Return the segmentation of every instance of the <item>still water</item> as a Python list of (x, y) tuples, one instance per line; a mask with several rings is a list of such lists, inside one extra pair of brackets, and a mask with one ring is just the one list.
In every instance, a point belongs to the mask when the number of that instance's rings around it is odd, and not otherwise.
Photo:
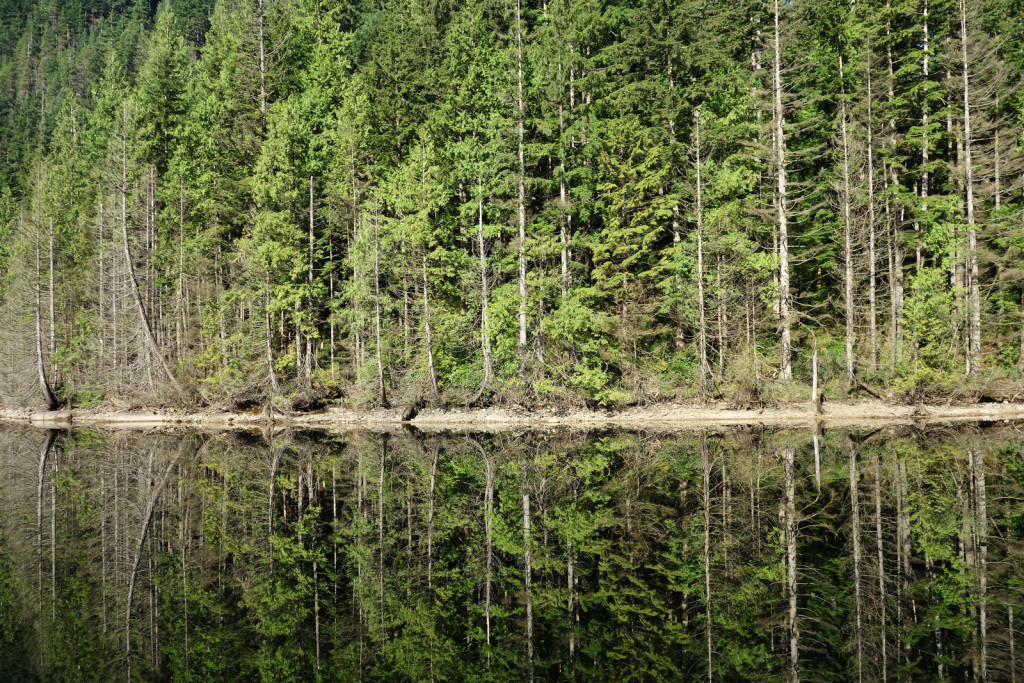
[(0, 679), (229, 681), (398, 680), (961, 680), (1024, 681), (1021, 620), (1024, 607), (1024, 425), (1001, 424), (927, 428), (894, 427), (812, 432), (744, 427), (673, 433), (352, 433), (50, 432), (6, 427), (0, 433)]

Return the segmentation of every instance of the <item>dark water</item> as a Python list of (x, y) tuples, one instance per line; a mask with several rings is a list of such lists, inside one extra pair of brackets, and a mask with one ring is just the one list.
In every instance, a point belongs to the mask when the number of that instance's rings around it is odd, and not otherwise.
[(0, 680), (529, 680), (882, 680), (1024, 680), (1021, 621), (1024, 608), (1024, 432), (1015, 425), (918, 430), (906, 427), (813, 433), (742, 428), (682, 433), (505, 434), (135, 433), (0, 431)]

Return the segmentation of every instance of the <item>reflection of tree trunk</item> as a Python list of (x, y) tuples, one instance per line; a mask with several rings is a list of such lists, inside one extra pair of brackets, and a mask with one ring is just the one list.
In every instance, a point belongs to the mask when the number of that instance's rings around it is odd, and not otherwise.
[(789, 650), (789, 678), (792, 683), (799, 681), (798, 666), (798, 655), (799, 633), (797, 625), (797, 578), (796, 574), (797, 546), (796, 540), (797, 528), (795, 499), (794, 447), (788, 446), (784, 448), (785, 512), (785, 534), (787, 565), (787, 589), (789, 605), (788, 618)]
[(1016, 683), (1016, 672), (1017, 668), (1015, 648), (1014, 617), (1013, 605), (1008, 605), (1008, 618), (1009, 644), (1011, 679), (1011, 683)]
[(815, 477), (816, 488), (820, 493), (821, 481), (821, 469), (820, 450), (819, 435), (820, 423), (816, 423), (812, 435), (814, 455)]
[(879, 594), (880, 626), (881, 664), (881, 677), (883, 682), (887, 680), (887, 654), (886, 631), (886, 594), (884, 564), (884, 556), (882, 522), (882, 508), (880, 491), (881, 461), (881, 455), (876, 455), (874, 466), (874, 495), (876, 530), (878, 584)]
[(52, 465), (51, 492), (51, 561), (51, 618), (56, 622), (56, 509), (57, 487), (58, 461), (58, 454), (55, 450)]
[(975, 531), (977, 538), (976, 558), (977, 562), (978, 588), (978, 602), (980, 637), (980, 672), (982, 681), (988, 681), (988, 664), (987, 660), (988, 640), (987, 617), (987, 508), (985, 475), (983, 454), (979, 447), (973, 450), (973, 461), (975, 489)]
[[(485, 608), (485, 624), (486, 642), (489, 647), (491, 643), (491, 599), (493, 556), (493, 510), (494, 476), (493, 464), (482, 444), (472, 439), (471, 440), (480, 452), (483, 459), (485, 474), (484, 511), (485, 537), (485, 584), (484, 588)], [(487, 650), (488, 664), (490, 660), (490, 650)]]
[(105, 479), (102, 473), (102, 466), (101, 464), (100, 487), (100, 516), (101, 538), (101, 581), (102, 625), (102, 633), (106, 635), (107, 629), (106, 587), (107, 575), (107, 544), (106, 521), (106, 504)]
[(40, 451), (38, 470), (37, 493), (37, 541), (38, 563), (38, 584), (37, 588), (38, 602), (40, 650), (40, 671), (42, 671), (43, 644), (43, 613), (42, 609), (43, 581), (43, 536), (42, 517), (43, 489), (45, 474), (45, 467), (47, 458), (56, 438), (57, 431), (49, 430)]
[(432, 557), (434, 521), (435, 493), (436, 475), (438, 460), (438, 446), (435, 441), (432, 448), (432, 453), (429, 478), (428, 522), (428, 534), (427, 538), (428, 546), (428, 568), (427, 572), (428, 588), (432, 588)]
[(705, 627), (707, 658), (707, 671), (709, 683), (712, 681), (712, 643), (711, 620), (711, 589), (710, 566), (710, 485), (711, 463), (709, 459), (706, 437), (702, 434), (700, 438), (700, 444), (702, 459), (702, 484), (703, 530), (704, 539), (703, 554), (704, 583), (705, 595)]
[(270, 552), (270, 571), (273, 572), (274, 559), (273, 554), (273, 529), (274, 501), (276, 474), (279, 465), (281, 453), (281, 449), (272, 442), (271, 447), (273, 453), (273, 457), (271, 465), (268, 501), (268, 540)]
[(384, 524), (383, 491), (385, 464), (387, 452), (387, 435), (384, 435), (381, 442), (380, 465), (378, 488), (378, 535), (379, 545), (378, 586), (379, 590), (380, 626), (382, 639), (386, 634), (385, 623), (383, 570), (384, 558), (383, 529)]
[(530, 496), (527, 488), (526, 471), (526, 465), (522, 466), (522, 500), (523, 522), (524, 558), (524, 578), (528, 667), (530, 679), (533, 680), (533, 660), (534, 654), (533, 631), (533, 611), (531, 587), (532, 577), (531, 534), (530, 507)]
[(855, 608), (855, 632), (857, 651), (857, 663), (858, 681), (863, 680), (863, 647), (862, 614), (861, 569), (861, 549), (857, 459), (855, 448), (851, 440), (847, 436), (846, 443), (849, 454), (849, 476), (850, 494), (852, 515), (851, 520), (851, 534), (853, 550), (853, 561)]
[(183, 454), (188, 444), (188, 440), (183, 440), (178, 452), (169, 464), (159, 482), (151, 495), (150, 500), (144, 513), (139, 538), (137, 542), (131, 572), (129, 576), (129, 583), (125, 611), (125, 641), (126, 653), (130, 654), (130, 625), (132, 601), (138, 570), (142, 555), (142, 551), (153, 515), (155, 507), (161, 493), (169, 478), (174, 466)]

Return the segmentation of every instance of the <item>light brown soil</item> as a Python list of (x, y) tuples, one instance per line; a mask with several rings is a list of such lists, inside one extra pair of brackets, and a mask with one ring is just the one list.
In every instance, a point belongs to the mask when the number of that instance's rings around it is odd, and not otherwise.
[(833, 426), (884, 424), (937, 423), (1003, 420), (1024, 420), (1024, 403), (995, 403), (948, 405), (900, 405), (880, 401), (836, 402), (826, 402), (823, 414), (815, 415), (809, 403), (803, 402), (751, 410), (734, 410), (727, 404), (660, 404), (614, 411), (547, 409), (532, 411), (514, 407), (465, 410), (425, 409), (408, 422), (402, 422), (400, 409), (366, 411), (362, 412), (335, 408), (316, 413), (277, 415), (272, 421), (261, 414), (215, 412), (209, 411), (192, 413), (170, 410), (110, 411), (101, 409), (51, 412), (33, 412), (28, 410), (0, 409), (0, 422), (31, 424), (43, 427), (97, 426), (133, 429), (173, 426), (250, 429), (270, 426), (343, 430), (388, 428), (407, 424), (422, 430), (463, 430), (486, 431), (562, 428), (587, 429), (610, 428), (668, 431), (729, 425), (755, 424), (802, 427), (818, 422)]

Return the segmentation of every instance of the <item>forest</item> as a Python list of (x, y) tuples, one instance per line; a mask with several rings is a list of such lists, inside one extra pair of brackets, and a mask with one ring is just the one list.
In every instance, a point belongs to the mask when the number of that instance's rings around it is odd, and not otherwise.
[(1012, 0), (739, 0), (94, 0), (0, 0), (0, 403), (10, 406), (203, 406), (310, 408), (333, 402), (361, 408), (399, 404), (607, 406), (729, 398), (742, 389), (779, 399), (805, 397), (814, 373), (831, 395), (869, 394), (894, 400), (963, 395), (1020, 378), (1024, 365), (1024, 164), (1022, 160), (1024, 6)]

